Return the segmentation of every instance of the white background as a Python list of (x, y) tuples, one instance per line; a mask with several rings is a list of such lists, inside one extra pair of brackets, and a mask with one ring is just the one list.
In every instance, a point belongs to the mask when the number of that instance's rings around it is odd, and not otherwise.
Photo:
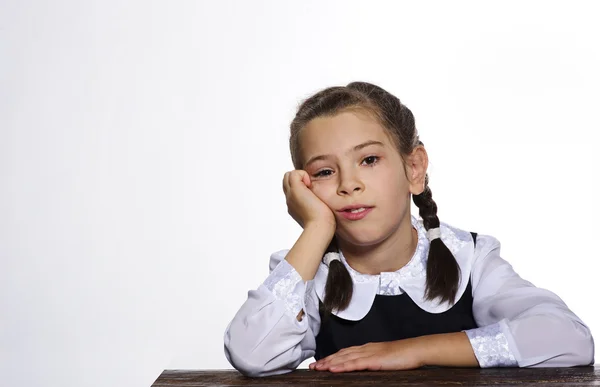
[(288, 149), (288, 128), (298, 102), (321, 88), (361, 80), (374, 82), (394, 93), (412, 110), (430, 157), (431, 184), (441, 220), (463, 229), (494, 235), (503, 243), (502, 254), (523, 277), (558, 294), (600, 336), (598, 304), (599, 167), (598, 146), (600, 87), (600, 30), (595, 2), (429, 2), (303, 1), (0, 1), (0, 373), (6, 386), (149, 386), (164, 369), (204, 369), (229, 368), (223, 353), (223, 331), (248, 294), (267, 277), (269, 253), (292, 245), (301, 230), (287, 214), (280, 179), (292, 167)]

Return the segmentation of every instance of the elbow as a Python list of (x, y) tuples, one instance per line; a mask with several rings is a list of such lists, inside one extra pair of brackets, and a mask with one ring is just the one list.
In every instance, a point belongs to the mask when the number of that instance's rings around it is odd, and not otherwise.
[(585, 327), (585, 334), (581, 333), (578, 338), (580, 344), (578, 347), (579, 350), (574, 354), (573, 359), (574, 366), (586, 366), (593, 365), (595, 361), (595, 348), (594, 341), (589, 328)]
[(572, 332), (573, 335), (571, 341), (573, 344), (572, 350), (567, 355), (569, 366), (588, 366), (594, 364), (595, 351), (594, 346), (595, 348), (593, 337), (589, 328), (582, 323), (579, 322), (575, 322), (576, 328)]
[(230, 363), (233, 367), (243, 375), (247, 377), (257, 378), (281, 374), (291, 372), (291, 370), (283, 369), (269, 369), (266, 364), (250, 354), (241, 354), (230, 352), (227, 356)]
[(284, 374), (292, 371), (311, 353), (306, 347), (314, 348), (314, 337), (305, 335), (308, 329), (308, 322), (299, 323), (285, 314), (285, 308), (283, 303), (274, 303), (268, 308), (264, 307), (257, 314), (254, 307), (250, 310), (243, 310), (237, 314), (227, 328), (224, 335), (224, 350), (228, 362), (243, 375), (251, 377), (258, 377)]
[(592, 346), (589, 350), (583, 353), (577, 354), (574, 358), (574, 362), (573, 366), (593, 366), (595, 361), (594, 354), (594, 349)]
[(291, 369), (279, 368), (273, 368), (271, 362), (265, 358), (265, 354), (261, 354), (260, 351), (256, 351), (243, 340), (239, 341), (231, 337), (229, 330), (225, 333), (224, 348), (225, 355), (231, 366), (245, 376), (254, 378), (281, 374), (291, 372)]
[(225, 334), (224, 343), (224, 352), (227, 359), (231, 366), (245, 376), (250, 377), (261, 377), (265, 367), (253, 358), (251, 352), (246, 349), (242, 343), (238, 343), (234, 340), (232, 340), (231, 333), (228, 328)]
[(563, 334), (560, 341), (555, 342), (555, 355), (542, 360), (541, 358), (525, 360), (523, 366), (528, 367), (572, 367), (593, 365), (595, 360), (594, 340), (588, 327), (578, 322), (574, 322), (575, 325), (574, 329), (569, 330), (569, 334)]
[(225, 352), (227, 359), (232, 366), (243, 375), (249, 377), (262, 377), (264, 369), (263, 365), (253, 362), (251, 357), (240, 353), (237, 353), (226, 346), (225, 347)]
[(566, 351), (552, 360), (543, 365), (538, 365), (541, 367), (568, 367), (589, 366), (594, 364), (594, 345), (591, 339), (588, 340), (580, 341), (574, 344), (570, 351)]
[(237, 351), (233, 348), (229, 347), (225, 344), (225, 354), (227, 359), (232, 366), (244, 376), (256, 378), (287, 373), (292, 371), (292, 369), (280, 368), (275, 368), (269, 367), (269, 364), (255, 354), (245, 351)]

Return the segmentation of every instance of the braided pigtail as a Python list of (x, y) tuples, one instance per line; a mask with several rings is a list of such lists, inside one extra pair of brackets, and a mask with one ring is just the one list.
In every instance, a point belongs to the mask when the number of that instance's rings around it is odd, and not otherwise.
[(321, 309), (326, 315), (330, 314), (333, 310), (343, 310), (347, 308), (351, 300), (353, 289), (353, 283), (349, 272), (339, 258), (337, 242), (335, 236), (326, 251), (325, 260), (329, 267), (325, 288), (325, 298)]
[(420, 195), (413, 195), (413, 201), (419, 209), (419, 214), (423, 220), (425, 228), (431, 241), (428, 256), (426, 272), (426, 282), (425, 299), (432, 300), (439, 297), (442, 302), (453, 302), (458, 291), (458, 287), (460, 276), (460, 269), (456, 260), (449, 248), (444, 244), (439, 235), (440, 222), (437, 213), (437, 206), (435, 202), (432, 198), (432, 192), (428, 185), (429, 179), (427, 174), (425, 177), (425, 189)]

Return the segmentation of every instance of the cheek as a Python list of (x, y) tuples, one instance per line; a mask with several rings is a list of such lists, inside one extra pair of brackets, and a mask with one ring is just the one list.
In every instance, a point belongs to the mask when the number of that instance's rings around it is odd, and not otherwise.
[(408, 183), (407, 182), (403, 175), (399, 176), (397, 171), (391, 171), (386, 171), (371, 182), (371, 186), (380, 194), (388, 200), (396, 202), (407, 195), (409, 191)]
[(390, 168), (380, 168), (376, 173), (366, 176), (365, 180), (368, 184), (372, 186), (376, 186), (380, 189), (384, 188), (387, 190), (396, 190), (403, 187), (404, 176), (400, 176), (398, 171), (394, 169)]
[(332, 206), (332, 197), (336, 195), (335, 185), (328, 182), (313, 182), (312, 191), (318, 198), (330, 207)]

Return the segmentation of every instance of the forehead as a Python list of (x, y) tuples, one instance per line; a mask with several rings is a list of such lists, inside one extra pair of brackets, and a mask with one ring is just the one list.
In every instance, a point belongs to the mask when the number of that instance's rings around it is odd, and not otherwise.
[(316, 155), (332, 154), (341, 156), (355, 146), (370, 140), (379, 141), (385, 144), (386, 147), (392, 147), (392, 143), (386, 131), (376, 120), (366, 113), (348, 111), (329, 117), (319, 117), (312, 120), (303, 128), (300, 135), (301, 151), (304, 160)]

